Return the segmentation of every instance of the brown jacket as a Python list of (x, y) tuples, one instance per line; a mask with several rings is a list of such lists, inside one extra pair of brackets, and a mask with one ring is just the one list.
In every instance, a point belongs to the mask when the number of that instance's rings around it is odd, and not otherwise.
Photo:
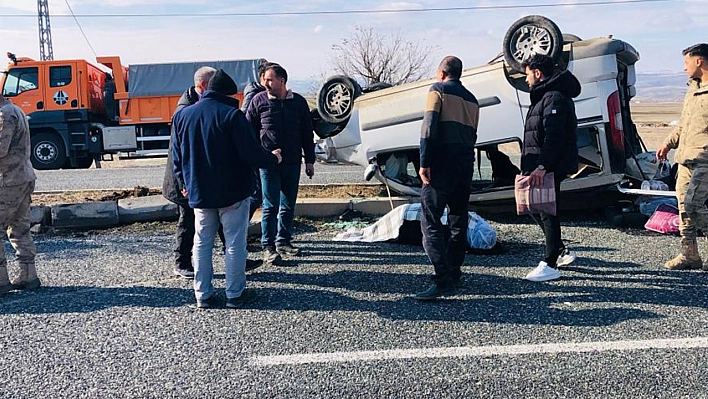
[(31, 148), (29, 127), (27, 118), (23, 111), (8, 100), (0, 96), (0, 187), (15, 186), (33, 181), (37, 178), (36, 177), (30, 160)]
[(695, 80), (691, 80), (684, 101), (683, 108), (678, 128), (671, 133), (664, 142), (664, 146), (675, 149), (674, 161), (681, 164), (689, 164), (694, 163), (708, 164), (708, 86), (700, 87), (700, 83)]

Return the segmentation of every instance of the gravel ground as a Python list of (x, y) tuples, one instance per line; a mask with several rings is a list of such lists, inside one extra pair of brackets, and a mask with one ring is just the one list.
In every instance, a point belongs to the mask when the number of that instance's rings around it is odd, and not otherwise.
[[(11, 293), (0, 300), (0, 398), (187, 398), (210, 397), (239, 398), (461, 398), (574, 397), (691, 398), (708, 397), (704, 375), (708, 349), (605, 351), (378, 360), (266, 366), (255, 364), (258, 356), (381, 350), (708, 337), (708, 272), (666, 272), (659, 265), (675, 253), (677, 238), (636, 230), (610, 228), (591, 214), (580, 214), (565, 222), (564, 235), (580, 258), (564, 270), (560, 281), (534, 284), (521, 278), (542, 257), (541, 231), (526, 218), (494, 216), (492, 222), (504, 249), (501, 254), (468, 254), (465, 264), (465, 283), (460, 295), (437, 303), (418, 304), (409, 295), (426, 287), (431, 269), (421, 247), (386, 243), (368, 244), (331, 242), (335, 230), (319, 221), (299, 220), (297, 242), (307, 253), (279, 267), (266, 267), (249, 274), (249, 284), (260, 296), (249, 309), (235, 311), (224, 309), (196, 310), (190, 284), (171, 275), (172, 225), (159, 223), (128, 226), (112, 230), (37, 236), (39, 270), (44, 286), (34, 292)], [(216, 255), (216, 288), (223, 288), (223, 261)]]

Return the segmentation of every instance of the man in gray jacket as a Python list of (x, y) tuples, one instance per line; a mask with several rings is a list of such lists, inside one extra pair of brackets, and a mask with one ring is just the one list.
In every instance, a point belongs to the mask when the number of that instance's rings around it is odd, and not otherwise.
[(29, 126), (26, 116), (23, 111), (0, 94), (0, 232), (6, 232), (12, 246), (15, 250), (20, 269), (20, 276), (10, 284), (7, 268), (7, 264), (4, 243), (0, 243), (0, 296), (13, 289), (32, 289), (40, 286), (40, 281), (36, 274), (35, 263), (36, 249), (30, 231), (30, 209), (31, 195), (34, 190), (36, 177), (30, 161), (31, 147)]

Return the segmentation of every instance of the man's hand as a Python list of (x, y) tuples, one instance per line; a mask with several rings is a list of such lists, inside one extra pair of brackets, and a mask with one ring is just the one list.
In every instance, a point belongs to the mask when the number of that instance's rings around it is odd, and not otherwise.
[(306, 174), (311, 180), (314, 175), (315, 171), (314, 166), (314, 164), (310, 163), (306, 163), (306, 167), (305, 170)]
[(537, 187), (542, 185), (544, 176), (545, 176), (546, 172), (545, 170), (537, 169), (536, 169), (530, 173), (529, 178), (530, 176), (529, 183), (531, 187)]
[(657, 160), (662, 161), (663, 161), (667, 160), (667, 156), (670, 149), (668, 146), (663, 146), (657, 150), (656, 155)]
[(188, 192), (186, 188), (183, 188), (181, 191), (182, 195), (186, 198), (188, 198)]
[(277, 160), (277, 164), (280, 164), (282, 161), (281, 149), (277, 148), (279, 149), (272, 150), (271, 153), (276, 156)]
[(431, 179), (430, 176), (430, 167), (421, 167), (419, 170), (419, 175), (423, 183), (423, 184), (427, 185), (430, 184)]

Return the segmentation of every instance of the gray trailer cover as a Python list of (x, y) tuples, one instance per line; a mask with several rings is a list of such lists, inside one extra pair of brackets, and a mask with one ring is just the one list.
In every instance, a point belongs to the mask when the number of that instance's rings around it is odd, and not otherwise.
[(226, 71), (234, 80), (238, 86), (239, 91), (243, 91), (248, 83), (257, 81), (257, 69), (261, 62), (258, 58), (253, 60), (212, 61), (154, 64), (144, 64), (130, 65), (128, 78), (129, 82), (129, 94), (130, 98), (152, 96), (177, 95), (182, 94), (187, 88), (194, 85), (193, 77), (196, 70), (203, 66), (209, 66)]

